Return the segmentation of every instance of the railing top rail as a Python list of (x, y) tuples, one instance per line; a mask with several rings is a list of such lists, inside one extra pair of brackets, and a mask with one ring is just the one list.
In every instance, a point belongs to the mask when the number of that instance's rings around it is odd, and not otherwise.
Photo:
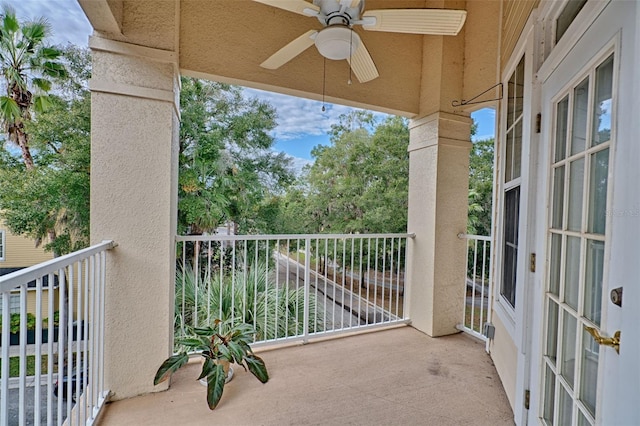
[(491, 241), (492, 237), (490, 236), (471, 235), (469, 234), (460, 233), (456, 236), (461, 239), (475, 240), (484, 241)]
[(0, 277), (0, 293), (4, 293), (9, 292), (19, 286), (35, 280), (48, 274), (57, 272), (58, 270), (76, 262), (87, 258), (102, 251), (109, 250), (117, 246), (117, 244), (109, 239), (93, 246), (29, 267), (14, 272)]
[(262, 235), (198, 235), (176, 236), (176, 242), (203, 241), (241, 241), (248, 240), (252, 241), (265, 240), (280, 240), (311, 239), (357, 239), (380, 238), (415, 238), (415, 233), (389, 233), (387, 234), (284, 234)]

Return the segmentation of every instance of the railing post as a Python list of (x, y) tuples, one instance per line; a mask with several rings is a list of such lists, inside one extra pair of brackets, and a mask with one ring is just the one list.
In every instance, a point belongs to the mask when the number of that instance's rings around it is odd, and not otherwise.
[(304, 281), (304, 304), (303, 327), (303, 342), (306, 343), (308, 342), (309, 330), (309, 321), (310, 309), (309, 305), (310, 301), (310, 275), (311, 239), (307, 237), (305, 240), (305, 258)]

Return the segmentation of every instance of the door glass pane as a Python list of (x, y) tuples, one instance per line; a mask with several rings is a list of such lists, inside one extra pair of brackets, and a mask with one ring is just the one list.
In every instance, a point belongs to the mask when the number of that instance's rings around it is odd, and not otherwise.
[(597, 389), (597, 377), (599, 357), (599, 344), (585, 331), (583, 331), (582, 357), (580, 395), (580, 399), (592, 415), (595, 416), (596, 397)]
[(553, 194), (553, 207), (552, 228), (557, 229), (563, 229), (562, 227), (564, 207), (564, 189), (565, 167), (563, 166), (554, 169)]
[(584, 305), (584, 316), (599, 326), (601, 319), (602, 287), (604, 260), (604, 251), (605, 247), (602, 241), (587, 240), (587, 252), (585, 276)]
[(580, 254), (580, 238), (576, 237), (567, 237), (566, 247), (565, 276), (564, 301), (577, 311), (579, 287)]
[(568, 105), (569, 101), (568, 96), (557, 104), (556, 130), (555, 153), (555, 162), (559, 161), (565, 158), (566, 154), (566, 142), (568, 126)]
[(562, 235), (558, 234), (552, 234), (551, 239), (551, 250), (550, 267), (549, 290), (553, 295), (559, 295), (561, 271), (562, 242)]
[(572, 424), (572, 412), (573, 406), (572, 399), (563, 386), (560, 386), (559, 405), (559, 420), (558, 424), (563, 426), (567, 426)]
[(591, 147), (607, 141), (611, 139), (611, 124), (612, 102), (613, 66), (613, 56), (612, 56), (596, 69), (596, 96), (594, 105), (592, 141)]
[(550, 367), (546, 364), (545, 381), (545, 394), (543, 404), (543, 418), (548, 421), (549, 424), (553, 424), (554, 414), (555, 385), (555, 376), (553, 372)]
[(578, 426), (591, 426), (591, 424), (589, 421), (580, 410), (578, 410), (578, 414), (577, 423)]
[(554, 302), (550, 300), (548, 310), (548, 314), (546, 354), (550, 359), (555, 366), (557, 352), (557, 345), (558, 323), (558, 305)]
[(572, 162), (570, 166), (569, 194), (568, 205), (568, 218), (567, 229), (571, 231), (580, 231), (581, 229), (583, 205), (583, 190), (584, 164), (585, 160), (582, 158)]
[(588, 107), (589, 79), (587, 78), (574, 89), (573, 121), (572, 132), (571, 155), (584, 151), (585, 147), (587, 127)]
[(567, 311), (563, 311), (563, 325), (562, 350), (562, 355), (561, 374), (567, 381), (572, 389), (573, 388), (575, 375), (574, 371), (576, 356), (575, 351), (576, 333), (577, 323), (576, 318), (571, 315)]
[(512, 179), (520, 178), (521, 174), (521, 170), (522, 134), (523, 133), (522, 120), (520, 120), (516, 125), (514, 130), (513, 141), (514, 146), (513, 149), (513, 164)]
[(556, 35), (555, 39), (556, 43), (560, 40), (585, 4), (586, 4), (587, 0), (569, 0), (564, 8), (558, 17), (556, 21)]
[(505, 160), (505, 180), (504, 178), (505, 183), (511, 181), (513, 178), (513, 147), (514, 129), (507, 133), (506, 149)]
[(503, 265), (501, 289), (501, 293), (510, 304), (515, 308), (516, 292), (517, 260), (518, 246), (519, 208), (519, 203), (520, 187), (518, 186), (510, 190), (505, 193), (504, 220), (504, 240)]
[(605, 235), (606, 217), (607, 194), (609, 155), (609, 150), (608, 148), (591, 155), (590, 187), (589, 190), (589, 209), (588, 232)]
[(515, 120), (515, 102), (516, 84), (515, 77), (516, 73), (514, 72), (511, 76), (508, 83), (507, 92), (507, 121), (506, 125), (507, 129), (511, 128)]
[(524, 86), (524, 75), (525, 71), (524, 56), (523, 56), (517, 66), (515, 74), (516, 74), (515, 99), (515, 114), (514, 119), (517, 120), (521, 116), (523, 112)]

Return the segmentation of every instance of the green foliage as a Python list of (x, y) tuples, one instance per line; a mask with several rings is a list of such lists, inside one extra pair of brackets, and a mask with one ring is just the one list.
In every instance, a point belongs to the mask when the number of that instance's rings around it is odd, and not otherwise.
[(186, 350), (165, 360), (158, 370), (154, 379), (154, 386), (167, 379), (188, 361), (188, 351), (200, 351), (204, 358), (203, 367), (198, 379), (207, 378), (207, 402), (210, 409), (215, 409), (222, 396), (227, 377), (224, 366), (225, 362), (238, 364), (253, 374), (260, 382), (265, 383), (269, 380), (268, 373), (264, 361), (251, 351), (250, 344), (253, 340), (254, 331), (250, 325), (243, 323), (233, 324), (218, 319), (213, 322), (212, 327), (187, 328), (188, 337), (180, 339), (178, 343), (183, 346)]
[(260, 230), (274, 220), (268, 208), (269, 195), (280, 191), (293, 180), (289, 158), (285, 154), (272, 151), (274, 140), (269, 134), (276, 124), (275, 109), (267, 103), (254, 99), (246, 98), (239, 87), (189, 78), (182, 78), (181, 107), (179, 193), (179, 232), (194, 234), (213, 231), (217, 227), (226, 223), (234, 223), (236, 229), (246, 233)]
[(477, 141), (473, 142), (473, 147), (470, 154), (469, 189), (469, 206), (467, 232), (469, 234), (482, 235), (487, 236), (491, 235), (491, 223), (493, 184), (494, 138)]
[(34, 149), (33, 161), (36, 167), (26, 174), (24, 165), (4, 149), (0, 149), (0, 211), (6, 224), (12, 232), (34, 239), (37, 243), (46, 242), (44, 248), (57, 254), (64, 254), (87, 246), (89, 242), (90, 148), (90, 93), (85, 87), (89, 71), (83, 68), (88, 62), (89, 54), (87, 50), (70, 47), (62, 51), (62, 58), (71, 70), (63, 84), (68, 89), (65, 96), (49, 96), (49, 107), (38, 114), (36, 119), (24, 125)]
[[(9, 377), (20, 377), (20, 357), (17, 356), (9, 358), (10, 367), (9, 368)], [(31, 376), (35, 375), (36, 365), (36, 359), (35, 355), (27, 355), (26, 360), (26, 375)], [(48, 355), (43, 354), (41, 358), (40, 367), (41, 374), (47, 374), (48, 370)], [(53, 373), (57, 372), (58, 365), (54, 362), (53, 369)], [(2, 361), (0, 359), (0, 370), (1, 372)]]
[[(21, 317), (20, 313), (12, 313), (10, 316), (10, 333), (20, 333), (20, 321)], [(31, 313), (27, 313), (27, 330), (36, 330), (36, 316)], [(59, 313), (57, 310), (54, 314), (54, 326), (58, 326), (59, 318)], [(44, 318), (42, 321), (42, 325), (45, 330), (48, 326), (48, 318)], [(2, 317), (0, 314), (0, 332), (2, 325)]]
[(67, 76), (66, 68), (59, 60), (62, 53), (58, 49), (45, 45), (46, 39), (50, 31), (49, 23), (42, 18), (32, 21), (20, 22), (12, 8), (5, 5), (0, 16), (0, 70), (6, 90), (6, 95), (0, 97), (0, 118), (9, 141), (15, 143), (20, 149), (25, 167), (29, 170), (35, 168), (30, 150), (29, 136), (24, 126), (31, 121), (33, 112), (40, 113), (46, 110), (50, 104), (47, 94), (54, 82)]
[[(175, 329), (177, 338), (182, 336), (187, 325), (209, 325), (213, 317), (232, 324), (247, 323), (255, 327), (257, 339), (265, 340), (298, 335), (303, 334), (304, 316), (304, 289), (291, 289), (285, 286), (279, 288), (270, 281), (265, 268), (250, 263), (245, 266), (241, 260), (235, 272), (226, 269), (224, 274), (213, 272), (210, 277), (200, 276), (196, 283), (196, 274), (190, 266), (178, 269), (176, 276), (175, 304), (176, 320)], [(319, 331), (322, 325), (319, 319), (321, 315), (314, 296), (310, 294), (309, 305), (310, 330)], [(258, 265), (264, 265), (264, 259), (258, 261)]]
[(341, 117), (340, 122), (331, 128), (331, 146), (317, 146), (312, 151), (315, 161), (297, 186), (281, 199), (281, 209), (284, 224), (294, 231), (348, 233), (406, 232), (408, 200), (408, 159), (407, 148), (409, 140), (407, 121), (400, 117), (390, 117), (376, 127), (371, 113), (357, 111)]

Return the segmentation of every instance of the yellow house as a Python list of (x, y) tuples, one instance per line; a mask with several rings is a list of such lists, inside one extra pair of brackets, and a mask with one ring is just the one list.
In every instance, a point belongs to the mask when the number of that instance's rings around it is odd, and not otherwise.
[[(36, 247), (34, 241), (25, 237), (11, 233), (2, 220), (0, 220), (0, 276), (8, 274), (15, 271), (53, 259), (53, 254), (45, 251), (42, 246)], [(35, 294), (35, 284), (30, 284), (27, 296), (27, 312), (34, 314), (36, 309)], [(10, 309), (12, 313), (19, 312), (19, 302), (20, 296), (17, 292), (11, 296), (10, 305)], [(48, 308), (45, 303), (42, 314), (43, 318), (49, 317)], [(48, 297), (48, 289), (43, 289), (43, 297)]]

